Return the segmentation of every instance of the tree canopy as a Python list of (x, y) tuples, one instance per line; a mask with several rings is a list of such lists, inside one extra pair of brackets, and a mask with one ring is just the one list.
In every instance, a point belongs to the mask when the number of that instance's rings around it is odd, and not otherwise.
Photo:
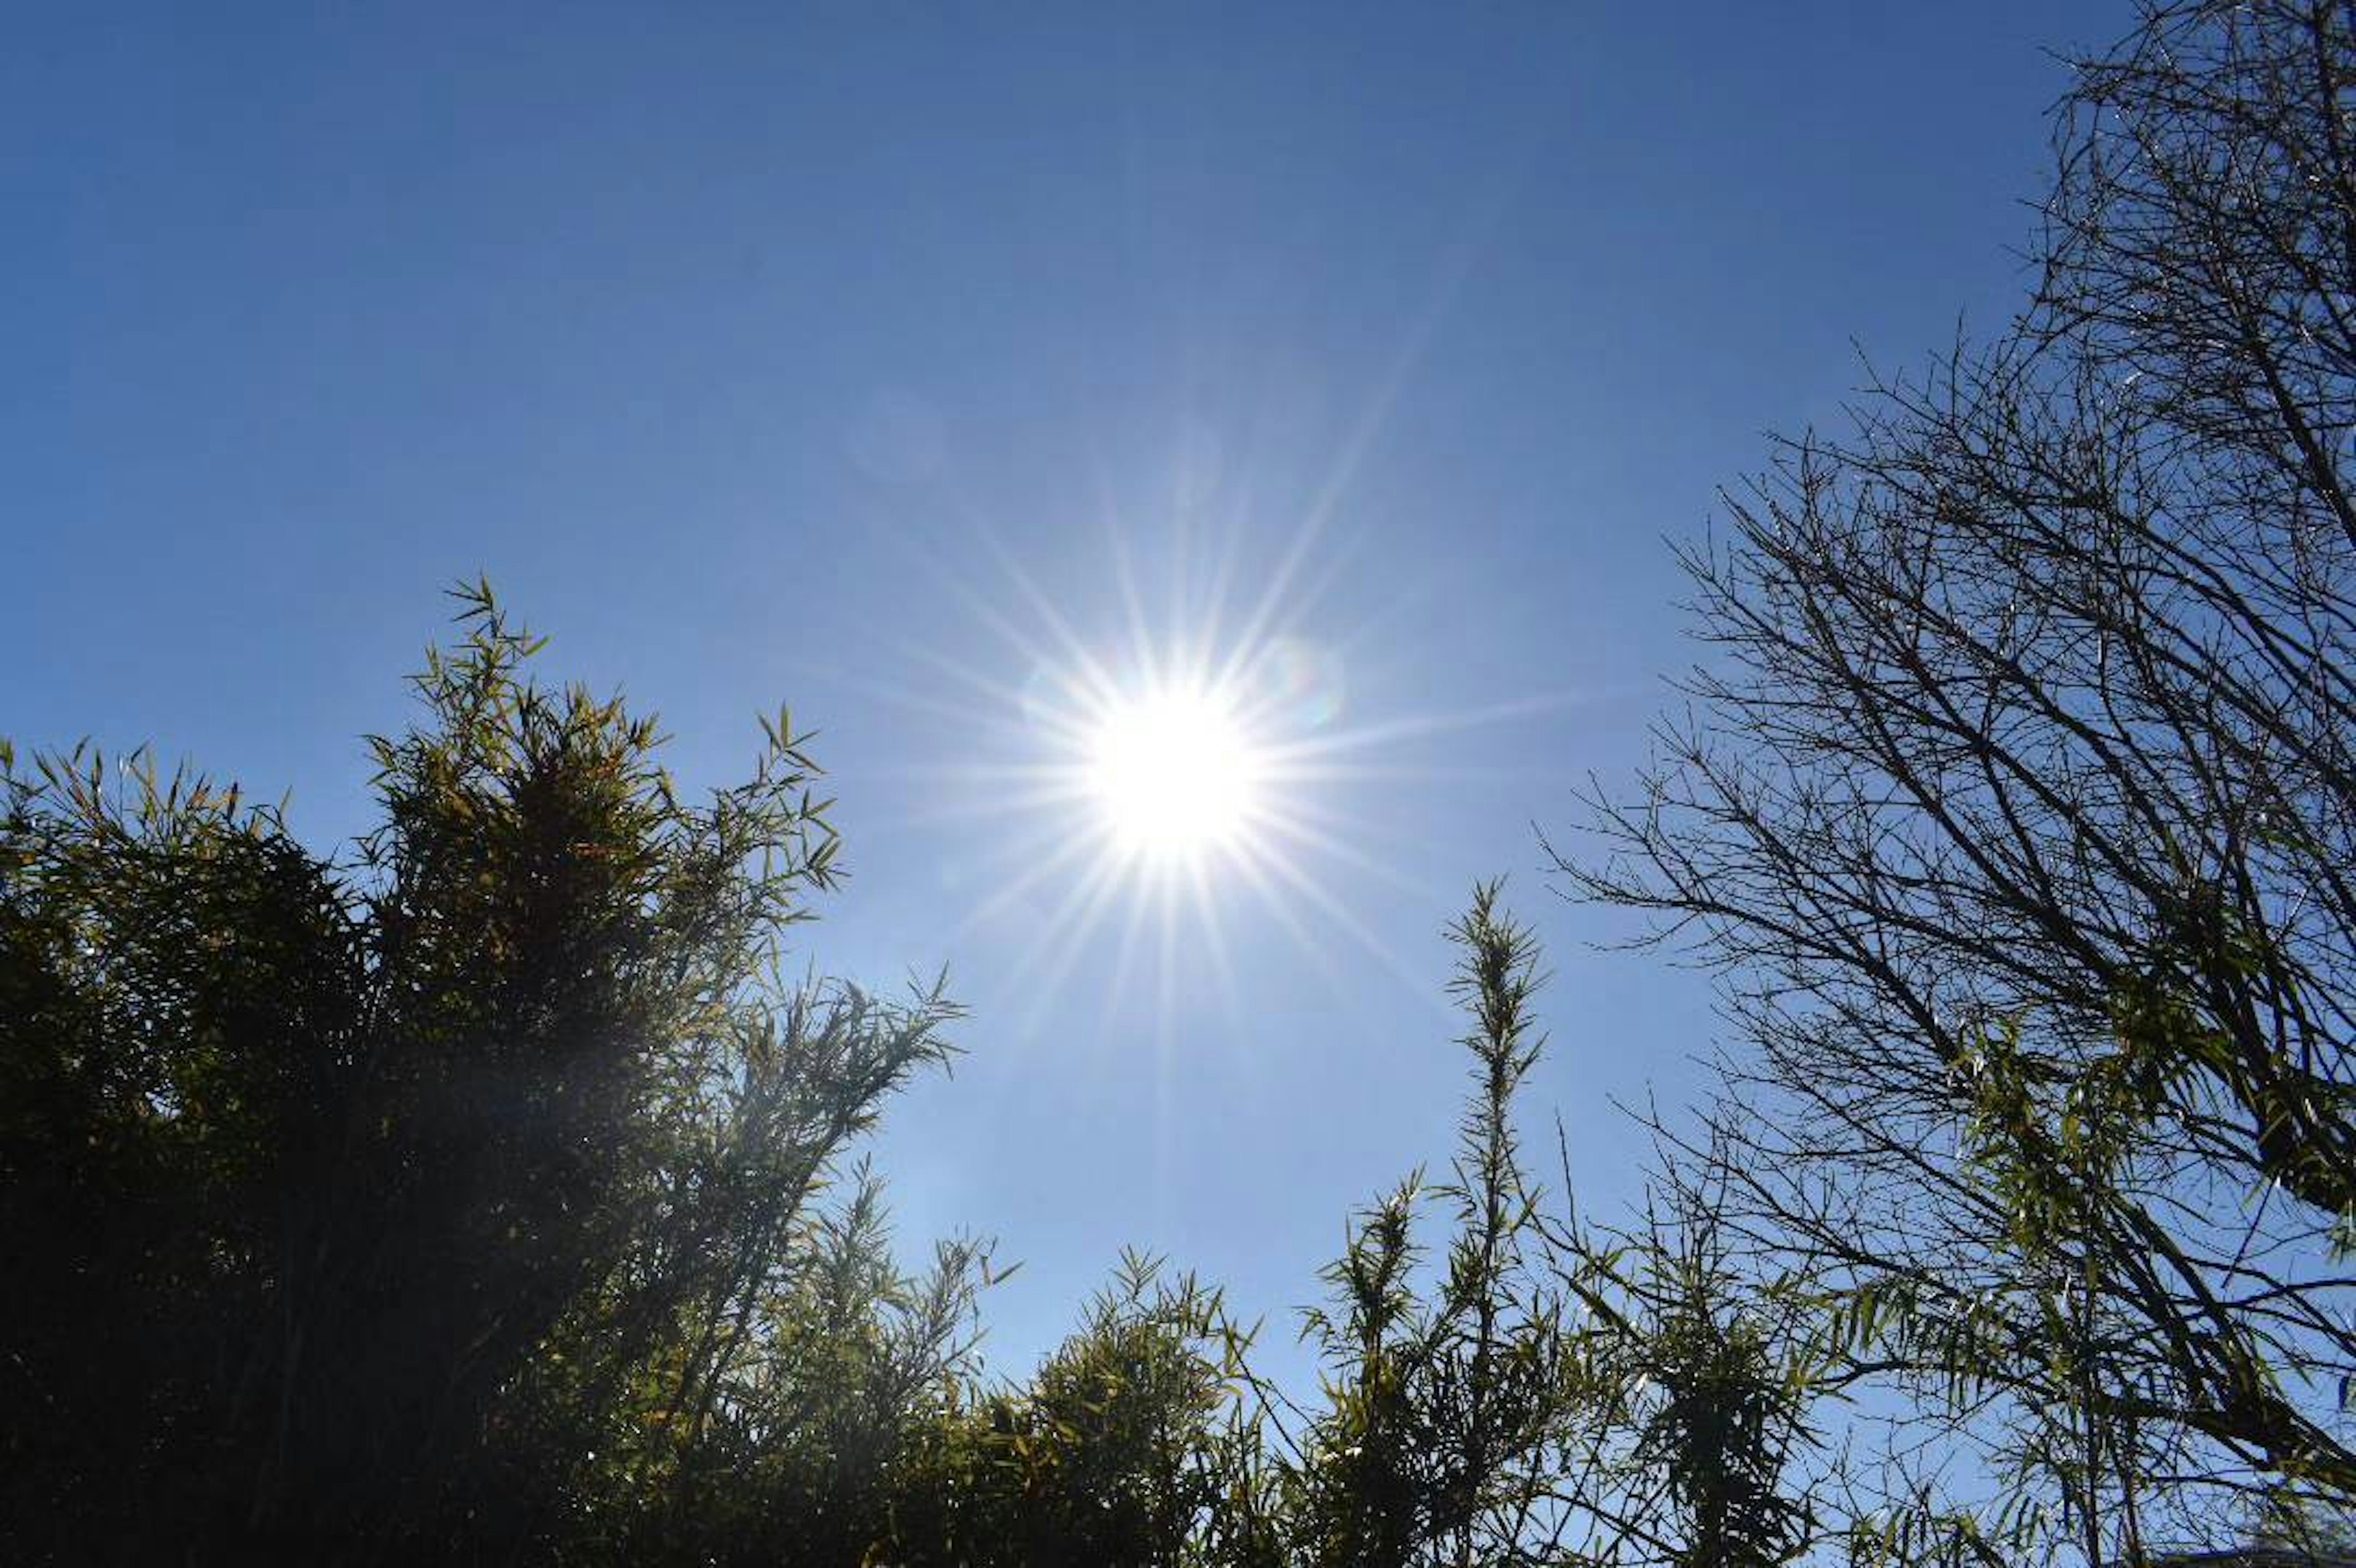
[[(1869, 390), (1848, 435), (1791, 440), (1769, 474), (1726, 499), (1723, 533), (1686, 556), (1708, 658), (1638, 792), (1597, 791), (1590, 839), (1558, 858), (1577, 893), (1652, 912), (1721, 971), (1739, 1034), (1711, 1130), (1671, 1132), (1724, 1186), (1720, 1221), (1783, 1267), (1814, 1275), (1841, 1316), (1840, 1380), (1901, 1385), (1899, 1409), (1979, 1453), (1995, 1486), (1933, 1506), (1965, 1552), (1982, 1531), (2021, 1551), (2057, 1530), (2090, 1561), (2135, 1560), (2279, 1485), (2346, 1499), (2356, 1486), (2346, 1394), (2356, 1360), (2347, 1252), (2356, 1237), (2356, 688), (2349, 674), (2356, 528), (2346, 471), (2356, 425), (2356, 163), (2349, 152), (2356, 38), (2342, 5), (2158, 5), (2120, 51), (2083, 64), (2060, 119), (2061, 172), (2039, 246), (2042, 287), (2013, 334)], [(1927, 1465), (1881, 1477), (1895, 1518), (1949, 1490)]]

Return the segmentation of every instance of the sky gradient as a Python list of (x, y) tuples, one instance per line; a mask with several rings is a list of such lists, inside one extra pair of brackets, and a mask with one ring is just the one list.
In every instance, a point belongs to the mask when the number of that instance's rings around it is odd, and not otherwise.
[[(1559, 1114), (1583, 1209), (1607, 1213), (1633, 1194), (1644, 1150), (1611, 1100), (1685, 1096), (1718, 1032), (1705, 980), (1658, 955), (1590, 950), (1622, 927), (1553, 898), (1535, 830), (1571, 837), (1580, 780), (1626, 781), (1687, 645), (1666, 540), (1701, 538), (1718, 487), (1761, 464), (1767, 431), (1837, 425), (1865, 352), (1901, 368), (2016, 307), (2062, 49), (2112, 42), (2126, 5), (1976, 5), (987, 6), (350, 7), (20, 12), (0, 57), (0, 520), (9, 588), (0, 729), (21, 747), (145, 742), (291, 802), (292, 825), (323, 849), (368, 824), (362, 733), (405, 722), (401, 676), (447, 627), (444, 584), (480, 571), (551, 645), (545, 667), (659, 710), (682, 781), (715, 784), (750, 764), (761, 713), (789, 702), (835, 784), (851, 880), (802, 934), (809, 964), (881, 986), (945, 964), (971, 1013), (958, 1072), (905, 1095), (877, 1148), (907, 1241), (970, 1229), (1025, 1266), (990, 1303), (995, 1361), (1027, 1366), (1129, 1243), (1201, 1269), (1285, 1344), (1353, 1206), (1448, 1151), (1462, 1081), (1440, 927), (1494, 873), (1550, 946), (1552, 1049), (1525, 1106), (1547, 1158)], [(1018, 780), (1050, 759), (1036, 700), (1082, 656), (1122, 680), (1176, 646), (1212, 659), (1277, 645), (1284, 741), (1321, 758), (1284, 806), (1314, 830), (1257, 869), (1207, 868), (1204, 915), (1114, 882), (1078, 922), (1086, 856), (1031, 876), (1089, 831), (1083, 805), (1023, 805)]]

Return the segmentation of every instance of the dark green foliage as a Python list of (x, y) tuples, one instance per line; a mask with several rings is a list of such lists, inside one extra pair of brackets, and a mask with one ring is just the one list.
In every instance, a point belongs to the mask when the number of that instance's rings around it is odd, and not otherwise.
[[(690, 1512), (778, 1385), (830, 1354), (866, 1354), (868, 1380), (933, 1376), (956, 1349), (938, 1321), (961, 1312), (969, 1256), (953, 1253), (926, 1298), (882, 1268), (863, 1201), (822, 1220), (832, 1162), (897, 1083), (944, 1055), (938, 994), (891, 1007), (845, 987), (793, 987), (776, 976), (776, 936), (831, 879), (834, 845), (798, 742), (780, 720), (749, 784), (688, 805), (655, 765), (652, 723), (578, 690), (552, 694), (520, 674), (531, 646), (480, 590), (467, 593), (466, 642), (417, 679), (427, 722), (374, 746), (383, 823), (348, 864), (319, 860), (234, 792), (80, 753), (9, 769), (0, 849), (0, 1223), (13, 1289), (0, 1301), (5, 1529), (19, 1559), (222, 1561), (262, 1552), (325, 1561), (491, 1557), (530, 1542), (617, 1541), (665, 1516)], [(857, 1401), (860, 1380), (822, 1367), (811, 1378), (826, 1402)]]
[(1527, 1005), (1539, 982), (1532, 938), (1498, 909), (1494, 884), (1477, 889), (1470, 914), (1450, 932), (1462, 955), (1452, 989), (1473, 1024), (1464, 1040), (1474, 1080), (1450, 1179), (1428, 1192), (1454, 1222), (1438, 1277), (1425, 1281), (1413, 1232), (1428, 1195), (1417, 1176), (1360, 1216), (1345, 1254), (1324, 1272), (1334, 1307), (1310, 1312), (1305, 1331), (1318, 1342), (1327, 1369), (1325, 1399), (1289, 1473), (1302, 1561), (1316, 1563), (1387, 1565), (1514, 1561), (1552, 1522), (1546, 1484), (1571, 1406), (1559, 1371), (1558, 1307), (1525, 1255), (1534, 1198), (1524, 1183), (1511, 1117), (1513, 1093), (1539, 1051)]
[(1082, 1326), (1023, 1387), (988, 1393), (948, 1413), (918, 1439), (897, 1479), (890, 1561), (913, 1564), (1105, 1565), (1109, 1568), (1239, 1565), (1277, 1561), (1265, 1503), (1258, 1428), (1244, 1402), (1246, 1338), (1226, 1317), (1218, 1296), (1189, 1277), (1165, 1278), (1159, 1262), (1133, 1254), (1124, 1260), (1115, 1284), (1090, 1305)]
[[(1327, 1275), (1336, 1304), (1311, 1318), (1329, 1374), (1323, 1403), (1304, 1413), (1257, 1379), (1217, 1292), (1132, 1254), (1066, 1343), (1025, 1381), (984, 1385), (971, 1354), (986, 1249), (948, 1243), (920, 1278), (895, 1264), (878, 1183), (843, 1155), (909, 1074), (944, 1060), (953, 1008), (932, 986), (894, 1005), (844, 984), (782, 977), (776, 942), (835, 872), (812, 768), (781, 719), (749, 784), (690, 806), (655, 764), (652, 725), (578, 690), (551, 694), (522, 673), (532, 647), (479, 589), (465, 595), (465, 642), (419, 677), (425, 722), (375, 747), (382, 825), (348, 862), (321, 860), (234, 793), (80, 753), (9, 769), (0, 867), (0, 1225), (15, 1289), (0, 1297), (0, 1524), (10, 1561), (866, 1564), (1219, 1568), (1560, 1562), (1607, 1494), (1658, 1472), (1730, 1541), (1760, 1499), (1697, 1491), (1696, 1456), (1772, 1485), (1782, 1440), (1744, 1403), (1752, 1360), (1654, 1414), (1630, 1379), (1665, 1375), (1680, 1342), (1651, 1321), (1567, 1328), (1565, 1306), (1624, 1287), (1545, 1223), (1523, 1170), (1510, 1110), (1535, 1060), (1536, 948), (1484, 887), (1456, 930), (1473, 1084), (1450, 1180), (1379, 1204)], [(1431, 1208), (1451, 1222), (1444, 1252), (1427, 1264), (1411, 1234)]]
[(1741, 1272), (1717, 1227), (1713, 1195), (1675, 1186), (1659, 1195), (1643, 1230), (1621, 1237), (1558, 1232), (1566, 1280), (1587, 1314), (1574, 1344), (1579, 1381), (1597, 1403), (1595, 1430), (1627, 1435), (1623, 1444), (1600, 1443), (1587, 1500), (1618, 1556), (1690, 1568), (1773, 1568), (1797, 1559), (1820, 1539), (1811, 1477), (1804, 1467), (1821, 1440), (1810, 1423), (1825, 1322), (1817, 1304), (1787, 1279), (1757, 1282)]

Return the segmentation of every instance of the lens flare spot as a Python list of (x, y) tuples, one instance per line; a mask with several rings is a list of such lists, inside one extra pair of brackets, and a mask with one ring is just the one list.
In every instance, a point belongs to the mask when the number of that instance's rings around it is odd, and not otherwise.
[(1344, 683), (1342, 660), (1335, 651), (1298, 638), (1280, 638), (1269, 644), (1253, 671), (1256, 701), (1282, 722), (1305, 731), (1323, 728), (1338, 719), (1344, 705)]

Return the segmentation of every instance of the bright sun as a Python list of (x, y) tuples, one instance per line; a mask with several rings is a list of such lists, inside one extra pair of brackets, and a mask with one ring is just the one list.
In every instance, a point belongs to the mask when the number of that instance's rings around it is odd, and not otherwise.
[(1260, 763), (1230, 707), (1216, 693), (1200, 689), (1166, 690), (1111, 705), (1101, 715), (1091, 741), (1087, 782), (1117, 843), (1133, 854), (1160, 859), (1185, 859), (1238, 841), (1252, 821)]

